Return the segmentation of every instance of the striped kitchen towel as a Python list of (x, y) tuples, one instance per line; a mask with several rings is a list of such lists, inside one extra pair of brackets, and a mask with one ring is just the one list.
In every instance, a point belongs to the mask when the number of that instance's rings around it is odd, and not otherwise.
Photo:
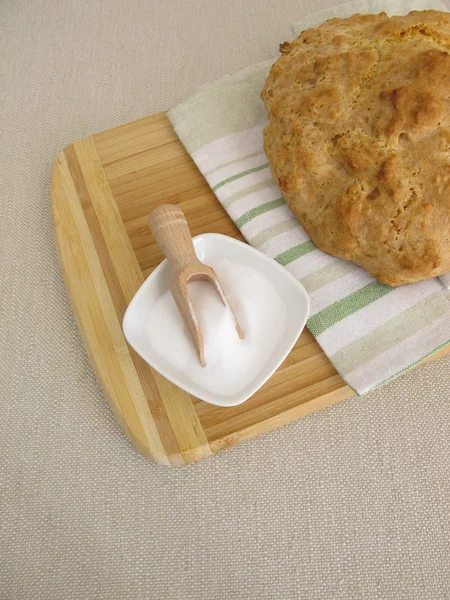
[[(226, 210), (249, 243), (286, 267), (306, 287), (311, 299), (311, 313), (307, 325), (329, 358), (346, 382), (360, 395), (398, 375), (450, 342), (450, 305), (449, 276), (394, 288), (379, 283), (354, 264), (328, 255), (317, 249), (288, 208), (272, 178), (267, 159), (263, 152), (262, 133), (267, 120), (266, 113), (259, 96), (272, 61), (266, 61), (203, 87), (190, 99), (169, 112), (169, 118), (180, 139)], [(366, 1), (339, 6), (294, 24), (295, 32), (319, 24), (332, 16), (383, 10), (391, 14), (405, 14), (412, 9), (437, 8), (445, 11), (443, 3), (434, 1), (390, 2)]]

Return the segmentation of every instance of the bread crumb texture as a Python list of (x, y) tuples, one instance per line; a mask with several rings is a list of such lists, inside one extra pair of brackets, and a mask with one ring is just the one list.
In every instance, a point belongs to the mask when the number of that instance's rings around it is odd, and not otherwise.
[(280, 45), (281, 55), (272, 67), (261, 95), (268, 112), (269, 122), (264, 131), (264, 146), (273, 174), (289, 206), (311, 238), (321, 250), (360, 265), (381, 282), (394, 286), (438, 276), (450, 270), (450, 13), (431, 11), (412, 11), (407, 16), (355, 15), (347, 19), (333, 18), (317, 28), (302, 32), (295, 41)]

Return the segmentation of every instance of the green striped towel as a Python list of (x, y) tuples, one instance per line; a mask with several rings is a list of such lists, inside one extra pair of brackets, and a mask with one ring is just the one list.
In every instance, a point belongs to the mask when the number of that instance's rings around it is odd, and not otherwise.
[[(190, 99), (169, 112), (169, 118), (180, 139), (226, 210), (249, 243), (286, 267), (306, 287), (311, 299), (311, 314), (307, 325), (339, 373), (358, 394), (363, 394), (398, 375), (450, 342), (450, 305), (449, 276), (395, 288), (378, 283), (362, 269), (349, 262), (332, 257), (317, 249), (288, 208), (272, 178), (267, 159), (263, 152), (262, 133), (267, 120), (266, 113), (259, 96), (272, 61), (266, 61), (203, 87)], [(363, 3), (350, 2), (293, 24), (293, 32), (319, 24), (333, 15), (385, 11), (392, 14), (405, 14), (411, 9), (436, 8), (446, 10), (442, 2), (392, 2), (372, 1)]]

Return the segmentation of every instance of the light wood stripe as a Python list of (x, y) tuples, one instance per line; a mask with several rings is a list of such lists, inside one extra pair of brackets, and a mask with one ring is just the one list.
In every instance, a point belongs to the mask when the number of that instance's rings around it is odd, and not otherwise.
[(160, 127), (151, 129), (150, 131), (142, 130), (129, 132), (127, 136), (122, 136), (111, 143), (111, 139), (99, 147), (99, 155), (101, 151), (101, 157), (103, 165), (108, 165), (124, 158), (138, 154), (147, 150), (150, 142), (155, 147), (161, 147), (176, 140), (176, 135), (167, 123), (163, 123)]
[[(149, 186), (153, 186), (159, 182), (165, 181), (169, 178), (181, 178), (185, 181), (199, 182), (197, 173), (192, 173), (192, 169), (185, 162), (179, 158), (167, 160), (162, 166), (159, 164), (149, 167), (145, 170), (145, 174), (138, 178), (132, 173), (121, 177), (116, 181), (116, 185), (110, 185), (116, 200), (124, 201), (121, 195), (133, 192), (138, 193), (143, 190), (148, 190)], [(205, 184), (205, 190), (209, 192), (209, 189)]]
[[(96, 232), (95, 239), (97, 250), (106, 275), (117, 313), (121, 322), (126, 307), (143, 281), (142, 274), (125, 231), (117, 206), (113, 198), (92, 138), (87, 138), (73, 144), (73, 162), (78, 163), (81, 174), (80, 187), (85, 186), (90, 208), (84, 206), (85, 214), (93, 209), (94, 215), (90, 215), (90, 230)], [(181, 455), (183, 462), (190, 462), (211, 453), (204, 433), (200, 426), (189, 395), (177, 388), (154, 371), (132, 350), (131, 354), (164, 446), (172, 462), (179, 464)], [(171, 409), (170, 398), (177, 397), (177, 411)], [(80, 197), (86, 197), (86, 194), (80, 193)], [(177, 422), (182, 419), (182, 426)]]
[(212, 452), (204, 430), (201, 424), (190, 396), (182, 390), (177, 388), (157, 372), (154, 374), (163, 405), (166, 411), (185, 462), (189, 463), (211, 455)]
[[(76, 150), (82, 142), (77, 142), (65, 150), (66, 161), (82, 209), (103, 271), (114, 308), (115, 315), (110, 314), (111, 320), (115, 316), (120, 324), (124, 316), (127, 305), (126, 292), (131, 298), (143, 280), (139, 267), (133, 269), (132, 262), (127, 270), (127, 279), (121, 284), (118, 279), (116, 267), (117, 263), (116, 255), (110, 256), (110, 249), (106, 243), (96, 210), (92, 199), (93, 197), (107, 221), (114, 211), (108, 205), (108, 200), (102, 192), (100, 186), (96, 186), (91, 182), (91, 191), (87, 186), (88, 177), (82, 171)], [(163, 445), (165, 453), (174, 464), (183, 464), (183, 459), (165, 411), (157, 410), (161, 400), (151, 372), (146, 373), (148, 366), (131, 348), (129, 352), (142, 386), (150, 411), (150, 415), (144, 416), (142, 420), (147, 421), (149, 416), (154, 422)], [(133, 272), (136, 277), (136, 282), (132, 278)], [(99, 347), (98, 352), (103, 351)]]
[(146, 168), (158, 165), (163, 166), (166, 160), (170, 160), (176, 158), (181, 158), (185, 151), (183, 147), (173, 143), (169, 143), (159, 147), (151, 148), (115, 161), (104, 166), (105, 171), (112, 181), (113, 186), (117, 178), (132, 172), (138, 173), (138, 177)]
[(67, 290), (89, 355), (99, 381), (107, 398), (121, 425), (136, 446), (145, 454), (162, 464), (170, 464), (158, 432), (151, 417), (144, 391), (137, 375), (112, 302), (108, 287), (78, 196), (64, 153), (61, 153), (54, 167), (52, 177), (52, 197), (61, 200), (53, 202), (53, 220), (58, 252)]
[(95, 143), (100, 150), (106, 149), (112, 144), (120, 144), (131, 137), (142, 134), (144, 132), (151, 132), (155, 130), (159, 130), (161, 127), (173, 130), (168, 120), (165, 112), (153, 114), (151, 118), (144, 117), (135, 121), (112, 128), (99, 133), (95, 134)]

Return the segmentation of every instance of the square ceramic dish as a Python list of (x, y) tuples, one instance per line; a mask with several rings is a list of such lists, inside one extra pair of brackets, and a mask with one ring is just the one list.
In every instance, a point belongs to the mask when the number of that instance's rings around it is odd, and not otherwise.
[(259, 271), (271, 280), (285, 305), (287, 317), (285, 327), (280, 339), (267, 362), (263, 364), (252, 382), (237, 393), (231, 396), (215, 394), (203, 388), (163, 359), (153, 350), (147, 341), (144, 331), (144, 325), (150, 308), (162, 294), (169, 290), (172, 273), (168, 261), (164, 260), (151, 274), (142, 285), (133, 298), (124, 316), (123, 325), (124, 334), (131, 347), (152, 367), (175, 384), (194, 396), (207, 402), (220, 406), (234, 406), (242, 403), (255, 393), (270, 377), (285, 359), (296, 342), (304, 327), (309, 314), (310, 306), (309, 296), (303, 286), (283, 267), (262, 253), (246, 244), (221, 234), (203, 234), (193, 238), (194, 245), (198, 258), (208, 265), (216, 257), (225, 258)]

